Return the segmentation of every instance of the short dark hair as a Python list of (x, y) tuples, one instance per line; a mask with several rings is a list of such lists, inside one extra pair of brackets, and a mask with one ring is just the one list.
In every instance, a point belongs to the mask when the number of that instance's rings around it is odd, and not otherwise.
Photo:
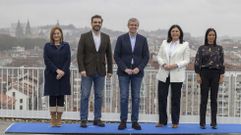
[(54, 40), (53, 37), (55, 30), (59, 30), (61, 34), (61, 41), (60, 41), (62, 44), (63, 40), (63, 34), (62, 30), (59, 26), (55, 26), (51, 29), (50, 34), (50, 42), (54, 44)]
[(205, 35), (205, 45), (209, 44), (208, 43), (208, 39), (207, 39), (209, 32), (214, 32), (215, 34), (214, 46), (215, 45), (216, 45), (217, 34), (215, 29), (213, 28), (208, 28)]
[(103, 21), (103, 20), (101, 16), (99, 15), (95, 15), (91, 17), (91, 22), (93, 22), (94, 18), (97, 18), (101, 19), (101, 24)]
[(174, 28), (178, 28), (180, 32), (179, 42), (182, 44), (183, 42), (183, 32), (180, 26), (176, 24), (172, 25), (168, 31), (167, 43), (168, 42), (169, 44), (172, 40), (171, 34), (171, 30)]

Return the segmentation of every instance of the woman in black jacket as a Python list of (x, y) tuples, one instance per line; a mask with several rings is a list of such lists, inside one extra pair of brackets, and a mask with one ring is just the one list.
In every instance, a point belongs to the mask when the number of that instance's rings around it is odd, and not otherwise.
[(224, 54), (222, 46), (217, 45), (216, 43), (217, 35), (215, 29), (211, 28), (210, 28), (206, 30), (205, 39), (205, 44), (199, 47), (199, 48), (196, 55), (195, 64), (195, 71), (197, 75), (197, 81), (200, 85), (201, 89), (201, 94), (200, 115), (200, 128), (205, 129), (206, 127), (206, 112), (208, 97), (209, 90), (210, 88), (211, 98), (211, 125), (213, 129), (216, 129), (217, 127), (216, 114), (217, 116), (217, 98), (219, 86), (219, 83), (223, 83), (224, 79), (224, 76), (225, 68), (223, 64), (224, 62)]
[(70, 95), (71, 91), (70, 86), (70, 68), (71, 56), (70, 47), (68, 43), (63, 41), (63, 33), (61, 28), (56, 26), (51, 29), (50, 36), (50, 42), (45, 44), (44, 51), (44, 62), (46, 67), (44, 72), (45, 76), (44, 95), (45, 96), (49, 96), (49, 103), (50, 109), (49, 107), (51, 118), (50, 122), (51, 126), (61, 126), (62, 121), (61, 120), (62, 114), (64, 110), (64, 95)]

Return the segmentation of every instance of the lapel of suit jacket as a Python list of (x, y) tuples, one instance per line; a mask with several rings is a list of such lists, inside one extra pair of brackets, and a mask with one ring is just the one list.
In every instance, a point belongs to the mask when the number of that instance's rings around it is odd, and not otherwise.
[(169, 45), (171, 44), (166, 41), (166, 44), (164, 44), (164, 47), (167, 60), (169, 63)]
[(97, 52), (96, 49), (95, 43), (93, 38), (92, 31), (90, 31), (89, 34), (90, 44), (95, 51)]
[(104, 46), (103, 42), (104, 44), (104, 37), (102, 31), (100, 34), (101, 37), (99, 38), (101, 39), (99, 49), (98, 51), (102, 50), (100, 49)]
[(131, 43), (130, 39), (129, 34), (128, 32), (125, 36), (126, 44), (127, 42), (126, 46), (131, 53), (132, 51)]
[(140, 41), (140, 37), (137, 33), (136, 38), (136, 40), (133, 52), (134, 53), (138, 46)]

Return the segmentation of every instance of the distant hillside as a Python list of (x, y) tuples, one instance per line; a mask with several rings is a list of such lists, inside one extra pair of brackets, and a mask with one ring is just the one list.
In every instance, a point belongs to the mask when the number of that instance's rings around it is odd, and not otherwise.
[(46, 39), (40, 38), (26, 38), (18, 39), (15, 37), (14, 37), (7, 35), (0, 35), (0, 49), (3, 50), (9, 50), (13, 48), (11, 47), (20, 46), (25, 47), (25, 49), (32, 49), (37, 46), (43, 46), (47, 41)]

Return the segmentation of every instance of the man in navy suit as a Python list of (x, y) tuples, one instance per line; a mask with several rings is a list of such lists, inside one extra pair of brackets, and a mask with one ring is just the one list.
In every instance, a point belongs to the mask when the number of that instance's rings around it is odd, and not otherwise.
[(144, 74), (144, 69), (148, 62), (149, 58), (149, 51), (147, 41), (147, 39), (143, 36), (137, 33), (137, 31), (139, 26), (139, 22), (136, 18), (133, 18), (129, 19), (128, 24), (129, 32), (118, 37), (114, 53), (114, 58), (116, 63), (118, 67), (117, 72), (119, 81), (120, 91), (120, 103), (121, 113), (120, 117), (121, 121), (119, 126), (118, 127), (119, 130), (122, 130), (126, 128), (126, 123), (128, 115), (128, 108), (129, 88), (129, 84), (131, 87), (132, 109), (131, 119), (132, 123), (132, 128), (133, 128), (137, 130), (141, 130), (141, 127), (138, 122), (139, 109), (140, 95), (140, 90), (142, 81)]

